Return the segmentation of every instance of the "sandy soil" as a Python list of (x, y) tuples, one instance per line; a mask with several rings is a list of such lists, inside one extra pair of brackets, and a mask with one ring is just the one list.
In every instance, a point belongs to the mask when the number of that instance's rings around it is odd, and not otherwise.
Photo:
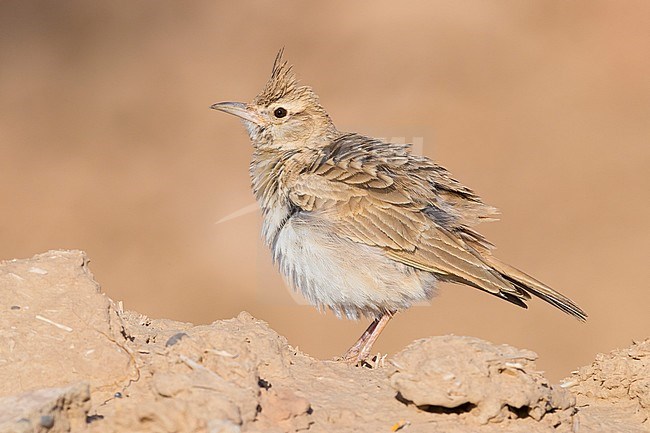
[(0, 266), (0, 433), (9, 432), (291, 432), (302, 431), (325, 432), (433, 432), (650, 432), (650, 340), (634, 343), (630, 348), (597, 355), (593, 364), (580, 368), (561, 384), (552, 384), (535, 366), (536, 353), (469, 337), (443, 336), (416, 340), (397, 354), (377, 357), (370, 366), (356, 367), (333, 361), (320, 361), (290, 346), (286, 339), (244, 311), (235, 318), (202, 326), (151, 318), (125, 309), (102, 293), (88, 266), (88, 259), (82, 251), (50, 251), (30, 259), (5, 261)]

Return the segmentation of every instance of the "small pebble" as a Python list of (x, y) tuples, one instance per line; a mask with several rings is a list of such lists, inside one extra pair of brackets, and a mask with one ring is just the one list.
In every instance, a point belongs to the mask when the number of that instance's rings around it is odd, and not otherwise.
[(180, 341), (183, 337), (187, 336), (187, 334), (183, 332), (182, 332), (175, 334), (169, 338), (165, 344), (165, 347), (169, 347), (174, 345)]
[(86, 423), (89, 424), (95, 421), (101, 420), (104, 419), (104, 416), (99, 414), (93, 414), (95, 415), (90, 415), (86, 416)]
[(116, 392), (114, 395), (115, 398), (122, 398), (123, 396), (124, 395), (120, 392)]
[(21, 308), (21, 307), (17, 305), (13, 305), (9, 308), (12, 310), (20, 310)]
[(49, 429), (53, 427), (54, 425), (54, 417), (50, 415), (44, 415), (40, 417), (40, 425), (44, 428)]
[(258, 381), (258, 386), (266, 390), (270, 389), (272, 387), (271, 383), (262, 378), (259, 378)]

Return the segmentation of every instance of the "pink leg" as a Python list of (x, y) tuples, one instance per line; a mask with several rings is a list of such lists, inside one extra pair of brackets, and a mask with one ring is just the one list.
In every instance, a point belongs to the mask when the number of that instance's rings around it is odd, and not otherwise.
[(364, 361), (369, 355), (372, 347), (383, 330), (392, 317), (394, 313), (390, 312), (387, 312), (378, 319), (375, 319), (357, 341), (343, 356), (343, 361), (358, 364)]
[(355, 343), (350, 347), (342, 357), (342, 361), (353, 363), (358, 363), (358, 356), (362, 348), (366, 343), (369, 338), (379, 323), (379, 319), (375, 319), (368, 327)]

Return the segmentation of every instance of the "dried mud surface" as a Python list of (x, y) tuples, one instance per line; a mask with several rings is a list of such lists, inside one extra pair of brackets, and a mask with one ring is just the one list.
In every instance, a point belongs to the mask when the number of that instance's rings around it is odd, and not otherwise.
[(127, 310), (101, 293), (89, 269), (87, 256), (81, 251), (51, 251), (29, 259), (5, 261), (0, 266), (0, 432), (295, 432), (300, 431), (323, 432), (436, 432), (650, 432), (650, 340), (635, 343), (629, 348), (598, 355), (591, 365), (580, 368), (561, 384), (551, 384), (535, 367), (536, 353), (473, 338), (452, 336), (433, 337), (415, 341), (399, 353), (374, 361), (372, 366), (354, 367), (332, 361), (320, 361), (291, 347), (286, 339), (247, 313), (203, 326), (149, 318)]

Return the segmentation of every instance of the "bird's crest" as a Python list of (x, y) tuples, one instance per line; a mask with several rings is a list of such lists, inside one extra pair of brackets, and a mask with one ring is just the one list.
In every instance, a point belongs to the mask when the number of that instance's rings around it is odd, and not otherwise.
[(293, 71), (293, 67), (286, 62), (283, 58), (284, 47), (278, 53), (275, 59), (270, 79), (269, 79), (261, 93), (256, 97), (254, 102), (259, 105), (267, 105), (278, 100), (291, 93), (301, 94), (312, 91), (308, 87), (302, 86), (298, 86), (298, 82)]

